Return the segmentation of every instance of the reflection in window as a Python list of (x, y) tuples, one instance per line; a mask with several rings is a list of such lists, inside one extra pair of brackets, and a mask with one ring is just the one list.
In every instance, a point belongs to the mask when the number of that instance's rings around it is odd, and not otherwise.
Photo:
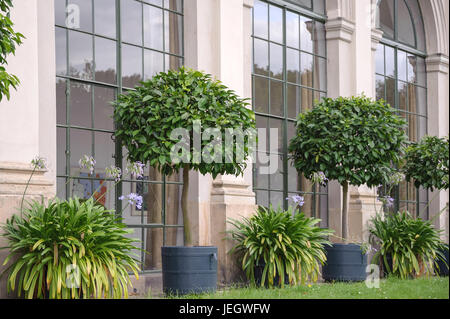
[[(267, 167), (268, 163), (261, 163), (258, 157), (253, 167), (254, 187), (258, 204), (266, 206), (270, 204), (286, 208), (293, 203), (285, 199), (289, 196), (300, 194), (305, 197), (305, 205), (303, 210), (307, 215), (322, 217), (322, 227), (327, 226), (327, 216), (328, 204), (327, 187), (321, 187), (313, 184), (297, 173), (295, 169), (288, 160), (286, 148), (289, 140), (295, 135), (295, 119), (299, 113), (312, 108), (316, 99), (326, 96), (326, 76), (325, 31), (323, 21), (314, 20), (293, 10), (279, 7), (263, 1), (255, 1), (253, 12), (253, 106), (256, 115), (257, 128), (273, 128), (278, 130), (276, 148), (269, 143), (272, 132), (265, 130), (267, 140), (266, 149), (258, 149), (257, 154), (268, 156), (269, 149), (274, 154), (277, 163), (272, 163), (277, 169), (275, 173), (268, 175), (261, 173), (262, 166)], [(292, 1), (309, 8), (322, 1)]]
[[(123, 221), (135, 230), (129, 237), (142, 239), (135, 252), (140, 256), (144, 271), (160, 269), (161, 261), (160, 246), (165, 245), (183, 245), (182, 216), (179, 212), (179, 199), (182, 182), (178, 175), (165, 177), (146, 166), (143, 180), (137, 181), (128, 174), (124, 174), (122, 183), (116, 189), (114, 181), (105, 178), (105, 168), (111, 165), (120, 166), (125, 173), (127, 150), (118, 148), (113, 138), (114, 128), (112, 102), (118, 94), (131, 89), (143, 79), (147, 79), (162, 71), (179, 68), (183, 63), (182, 29), (183, 25), (183, 0), (120, 0), (120, 6), (116, 7), (117, 0), (55, 0), (56, 80), (57, 152), (57, 196), (61, 198), (77, 196), (81, 198), (100, 198), (100, 203), (109, 209), (121, 210), (120, 195), (134, 192), (143, 196), (145, 202), (142, 210), (128, 206), (122, 213)], [(80, 24), (66, 23), (66, 3), (79, 5), (81, 18)], [(78, 162), (84, 154), (95, 157), (96, 164), (94, 174), (80, 169)], [(149, 223), (161, 225), (155, 228), (147, 229)], [(118, 17), (122, 17), (120, 23), (115, 22)], [(145, 249), (149, 254), (142, 253)]]
[[(427, 132), (427, 120), (425, 54), (418, 54), (417, 51), (409, 52), (408, 46), (425, 52), (425, 39), (422, 18), (417, 0), (382, 0), (379, 5), (380, 27), (384, 33), (381, 42), (378, 46), (375, 59), (376, 63), (375, 88), (377, 99), (383, 99), (397, 110), (399, 116), (403, 118), (407, 123), (406, 133), (410, 141), (419, 141)], [(412, 182), (402, 182), (390, 195), (396, 199), (394, 210), (408, 210), (411, 214), (424, 218), (428, 217), (427, 201), (428, 197), (427, 191), (421, 188), (417, 189)], [(385, 41), (385, 38), (393, 40), (403, 47), (401, 49)]]

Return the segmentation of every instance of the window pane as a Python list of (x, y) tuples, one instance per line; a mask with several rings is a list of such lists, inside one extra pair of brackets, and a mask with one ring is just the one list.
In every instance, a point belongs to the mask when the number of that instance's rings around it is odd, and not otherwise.
[(417, 81), (417, 60), (416, 56), (412, 55), (413, 54), (408, 54), (407, 58), (407, 62), (408, 82), (416, 83)]
[(407, 68), (407, 56), (406, 52), (398, 50), (397, 55), (397, 61), (398, 75), (398, 79), (403, 80), (401, 81), (406, 81), (408, 73)]
[(394, 37), (394, 1), (390, 0), (382, 0), (380, 3), (379, 7), (380, 27), (383, 32), (384, 32), (384, 36), (393, 39)]
[(269, 80), (255, 76), (254, 79), (254, 110), (257, 112), (266, 113), (270, 112), (268, 111), (269, 99)]
[(254, 34), (255, 36), (260, 37), (266, 39), (268, 39), (268, 7), (267, 3), (260, 1), (256, 0), (254, 4), (253, 16)]
[(314, 39), (314, 53), (321, 56), (325, 56), (326, 54), (326, 44), (325, 29), (325, 25), (322, 23), (316, 21), (315, 23), (314, 32), (315, 30)]
[(182, 12), (183, 7), (182, 6), (183, 0), (165, 0), (164, 7), (169, 9), (173, 11)]
[(273, 158), (276, 160), (276, 163), (271, 163), (272, 168), (273, 167), (278, 167), (278, 168), (275, 173), (269, 175), (270, 183), (270, 189), (273, 190), (283, 190), (283, 157), (281, 156), (277, 156)]
[(71, 125), (80, 126), (88, 128), (92, 128), (91, 102), (91, 86), (89, 85), (78, 83), (72, 81), (70, 87), (70, 121)]
[(283, 116), (284, 115), (283, 106), (284, 101), (283, 96), (283, 87), (282, 82), (278, 81), (270, 81), (270, 113), (273, 115)]
[(116, 83), (116, 62), (117, 64), (116, 55), (116, 42), (98, 37), (95, 37), (95, 80), (97, 81), (109, 83)]
[(404, 82), (398, 81), (398, 104), (399, 102), (398, 108), (403, 111), (407, 111), (408, 110), (407, 105), (407, 84)]
[(105, 174), (105, 168), (115, 164), (114, 153), (115, 155), (115, 145), (112, 139), (112, 134), (99, 132), (95, 132), (95, 157), (96, 163), (95, 172), (103, 175), (97, 177), (106, 178)]
[(69, 75), (80, 78), (87, 79), (93, 79), (93, 43), (92, 36), (79, 32), (73, 31), (69, 31)]
[(109, 37), (114, 38), (116, 37), (116, 17), (115, 13), (116, 5), (115, 0), (94, 0), (94, 10), (95, 16), (94, 20), (95, 24), (95, 33), (98, 34)]
[(295, 119), (300, 112), (300, 104), (301, 88), (297, 86), (293, 85), (287, 85), (287, 102), (288, 116), (289, 118), (293, 118)]
[(301, 52), (301, 84), (305, 86), (312, 87), (313, 87), (313, 56), (309, 54)]
[(265, 130), (261, 130), (261, 132), (258, 131), (258, 135), (259, 139), (258, 142), (258, 146), (262, 146), (258, 149), (258, 151), (263, 152), (268, 152), (269, 150), (269, 132), (268, 127), (269, 129), (268, 119), (269, 118), (257, 115), (256, 116), (256, 128), (258, 129), (262, 128)]
[(386, 75), (391, 77), (395, 77), (395, 53), (394, 48), (387, 46), (385, 46), (385, 61), (386, 71)]
[(380, 44), (378, 44), (375, 58), (376, 62), (376, 73), (383, 75), (384, 75), (384, 68), (385, 64), (384, 57), (384, 45)]
[(66, 80), (65, 80), (58, 78), (56, 80), (56, 108), (57, 120), (57, 124), (66, 124)]
[(269, 7), (270, 15), (270, 40), (276, 42), (282, 43), (283, 41), (283, 20), (282, 9), (278, 7), (270, 5)]
[[(80, 176), (79, 160), (85, 155), (92, 156), (92, 132), (84, 130), (74, 129), (70, 129), (70, 174), (73, 176)], [(88, 170), (84, 169), (83, 172), (88, 173)]]
[(419, 131), (418, 126), (418, 116), (413, 114), (409, 114), (408, 116), (409, 118), (408, 122), (409, 126), (409, 134), (408, 134), (410, 141), (418, 142), (418, 132)]
[(427, 112), (426, 89), (419, 87), (415, 87), (416, 101), (417, 107), (416, 109), (418, 114), (425, 116), (427, 116)]
[[(293, 1), (304, 7), (310, 8), (311, 10), (312, 6), (312, 1), (310, 0), (295, 0)], [(315, 2), (318, 0), (313, 1)]]
[(259, 153), (258, 151), (256, 158), (256, 162), (254, 165), (254, 173), (255, 183), (254, 187), (257, 188), (261, 188), (268, 189), (269, 185), (268, 182), (269, 178), (269, 174), (262, 174), (261, 171), (261, 167), (264, 167), (266, 171), (269, 164), (268, 162), (261, 163), (259, 159), (264, 159), (262, 160), (268, 159), (268, 156), (264, 153)]
[(425, 39), (424, 27), (423, 22), (421, 11), (417, 0), (406, 0), (406, 4), (407, 4), (410, 10), (414, 24), (416, 36), (417, 45), (417, 49), (424, 51), (426, 50)]
[(269, 59), (268, 42), (256, 39), (254, 39), (254, 68), (253, 73), (258, 74), (269, 76)]
[(309, 52), (313, 52), (313, 36), (314, 22), (310, 19), (306, 18), (302, 16), (300, 20), (301, 48), (301, 49)]
[(98, 129), (110, 130), (110, 131), (114, 130), (113, 117), (113, 107), (111, 103), (115, 98), (115, 90), (99, 86), (94, 86), (94, 127)]
[(121, 0), (121, 33), (122, 41), (139, 45), (142, 45), (142, 3), (132, 0)]
[(427, 118), (422, 116), (418, 116), (417, 120), (418, 122), (418, 134), (417, 139), (420, 140), (426, 135), (427, 135)]
[(315, 61), (314, 68), (314, 88), (324, 91), (327, 89), (326, 82), (326, 59), (317, 57), (314, 57), (314, 63)]
[(175, 54), (180, 55), (182, 54), (182, 30), (183, 24), (181, 15), (165, 11), (165, 51)]
[(378, 100), (382, 99), (385, 100), (385, 86), (384, 77), (382, 76), (377, 75), (376, 78), (376, 99)]
[[(270, 145), (270, 150), (272, 151), (283, 152), (283, 141), (284, 129), (283, 120), (273, 118), (269, 118), (269, 128), (274, 129), (276, 128), (277, 130), (278, 144), (278, 148), (275, 148), (274, 145)], [(269, 131), (269, 136), (271, 139), (270, 135), (272, 132)], [(274, 132), (273, 132), (274, 135), (276, 133)]]
[(170, 70), (178, 70), (183, 64), (183, 59), (178, 57), (166, 54), (165, 57), (165, 71)]
[(278, 207), (283, 208), (284, 198), (283, 193), (281, 192), (277, 192), (271, 191), (270, 194), (270, 204), (272, 204), (273, 208), (277, 209)]
[(386, 103), (390, 105), (393, 108), (397, 107), (395, 103), (395, 80), (391, 78), (386, 78), (385, 81), (386, 99)]
[(68, 17), (66, 25), (67, 27), (84, 31), (88, 32), (92, 32), (92, 4), (91, 0), (69, 0), (68, 2), (69, 6), (67, 7), (68, 11)]
[(398, 0), (398, 39), (399, 41), (414, 47), (416, 46), (414, 32), (413, 22), (411, 16), (404, 0)]
[(286, 33), (286, 41), (287, 46), (293, 47), (295, 48), (299, 48), (299, 38), (300, 40), (299, 31), (299, 15), (295, 13), (288, 11), (286, 13), (286, 29), (290, 31)]
[(57, 175), (65, 175), (66, 173), (66, 149), (67, 151), (66, 142), (66, 130), (68, 129), (58, 127), (56, 133), (57, 131)]
[(122, 80), (123, 86), (129, 87), (133, 87), (141, 81), (142, 77), (142, 49), (140, 48), (128, 45), (122, 45)]
[(313, 3), (314, 12), (321, 14), (325, 14), (325, 5), (324, 0), (314, 0)]
[(283, 48), (282, 46), (271, 43), (270, 46), (270, 75), (275, 78), (279, 79), (283, 79)]
[(162, 53), (150, 50), (145, 50), (144, 53), (144, 80), (151, 78), (155, 75), (159, 73), (164, 71), (164, 60), (163, 62), (164, 57)]
[(152, 6), (144, 5), (144, 45), (147, 47), (163, 51), (163, 13), (162, 9), (156, 8)]
[(314, 101), (313, 92), (312, 90), (307, 90), (309, 89), (302, 88), (301, 98), (302, 106), (301, 111), (304, 112), (308, 110), (312, 109)]
[(291, 49), (286, 49), (286, 57), (287, 81), (300, 84), (300, 55), (299, 51)]
[(54, 4), (55, 8), (55, 23), (56, 25), (65, 26), (66, 12), (66, 0), (55, 0)]
[(61, 28), (56, 27), (55, 30), (55, 38), (56, 60), (56, 74), (61, 75), (66, 75), (67, 73), (67, 53), (66, 30)]
[(269, 192), (267, 191), (256, 191), (256, 201), (257, 205), (265, 207), (268, 207), (269, 205)]
[(426, 86), (427, 81), (426, 74), (425, 59), (418, 57), (417, 58), (417, 82), (419, 85)]

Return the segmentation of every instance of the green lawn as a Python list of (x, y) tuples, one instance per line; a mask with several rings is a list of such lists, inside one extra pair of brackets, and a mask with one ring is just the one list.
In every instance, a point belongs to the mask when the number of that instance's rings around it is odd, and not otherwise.
[(229, 288), (220, 290), (213, 294), (189, 295), (180, 298), (205, 299), (311, 299), (449, 299), (449, 277), (433, 277), (410, 280), (403, 280), (395, 278), (384, 279), (380, 281), (380, 288), (367, 288), (364, 282), (360, 283), (320, 283), (308, 285), (283, 288), (270, 289), (254, 288)]

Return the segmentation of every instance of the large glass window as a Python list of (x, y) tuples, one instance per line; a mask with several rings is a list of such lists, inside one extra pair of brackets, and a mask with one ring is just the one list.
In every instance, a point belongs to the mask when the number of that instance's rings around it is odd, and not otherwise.
[[(424, 29), (419, 5), (417, 0), (382, 0), (379, 4), (379, 26), (383, 33), (383, 38), (378, 46), (376, 54), (376, 99), (383, 99), (393, 107), (397, 109), (398, 114), (406, 120), (408, 124), (406, 132), (410, 140), (415, 142), (420, 140), (427, 132), (427, 98), (425, 57), (426, 57), (425, 46)], [(428, 219), (428, 210), (427, 206), (428, 192), (421, 188), (417, 189), (412, 182), (403, 182), (393, 192), (392, 196), (396, 199), (396, 203), (392, 209), (396, 210), (408, 210), (412, 215)]]
[[(301, 5), (297, 7), (291, 5), (282, 7), (268, 1), (255, 1), (253, 12), (253, 107), (256, 114), (257, 127), (267, 129), (267, 138), (266, 149), (258, 149), (257, 161), (253, 169), (253, 185), (256, 196), (257, 204), (265, 206), (272, 205), (286, 208), (294, 203), (285, 199), (298, 193), (306, 198), (303, 208), (305, 214), (322, 218), (322, 226), (327, 226), (328, 200), (328, 188), (313, 184), (297, 172), (288, 159), (287, 149), (289, 141), (295, 134), (295, 120), (298, 114), (313, 107), (314, 101), (326, 96), (326, 57), (324, 19), (312, 11), (310, 16), (302, 7), (312, 8), (313, 4), (316, 12), (323, 13), (324, 3), (320, 1), (290, 1)], [(278, 129), (275, 139), (278, 145), (277, 149), (270, 145), (270, 128)], [(262, 174), (262, 167), (269, 165), (278, 166), (274, 174)], [(258, 159), (273, 154), (276, 163), (260, 163)]]
[[(88, 198), (93, 194), (107, 208), (122, 214), (125, 223), (135, 230), (131, 237), (142, 239), (135, 252), (141, 257), (143, 271), (155, 271), (161, 267), (160, 245), (182, 245), (182, 220), (178, 205), (182, 182), (178, 175), (169, 177), (163, 176), (147, 166), (142, 180), (135, 180), (128, 174), (123, 176), (123, 181), (118, 184), (105, 177), (105, 168), (114, 164), (126, 171), (126, 152), (113, 137), (114, 129), (112, 101), (120, 94), (130, 90), (141, 81), (149, 78), (161, 71), (179, 68), (183, 63), (183, 0), (55, 0), (57, 139), (57, 193), (60, 198), (74, 197)], [(123, 206), (118, 197), (133, 192), (144, 196), (144, 204), (141, 210), (129, 206), (121, 213)], [(93, 174), (80, 169), (78, 162), (84, 154), (95, 157), (96, 165)]]

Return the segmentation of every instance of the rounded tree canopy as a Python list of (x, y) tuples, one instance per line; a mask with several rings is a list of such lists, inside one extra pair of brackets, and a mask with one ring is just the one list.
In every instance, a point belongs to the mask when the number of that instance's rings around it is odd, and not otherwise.
[(404, 130), (406, 122), (395, 114), (395, 110), (386, 105), (381, 101), (374, 101), (364, 96), (347, 98), (341, 97), (335, 99), (325, 98), (311, 110), (298, 115), (296, 133), (295, 137), (291, 140), (289, 148), (295, 168), (309, 179), (317, 172), (323, 172), (329, 180), (337, 180), (342, 184), (346, 183), (357, 186), (366, 184), (370, 187), (377, 186), (389, 181), (389, 176), (396, 170), (395, 165), (399, 162), (407, 140)]
[[(211, 173), (215, 177), (219, 174), (240, 175), (246, 167), (245, 161), (250, 153), (255, 126), (255, 116), (248, 103), (219, 81), (212, 79), (211, 75), (182, 67), (179, 71), (171, 71), (159, 74), (137, 86), (134, 91), (119, 95), (115, 102), (114, 119), (118, 126), (115, 135), (128, 150), (128, 159), (133, 162), (139, 161), (146, 163), (169, 175), (184, 167), (199, 171), (203, 174)], [(236, 139), (236, 143), (226, 143), (227, 138)], [(238, 143), (239, 132), (245, 143)]]
[(434, 136), (425, 136), (420, 142), (411, 144), (406, 151), (404, 171), (407, 181), (413, 180), (416, 187), (422, 187), (433, 190), (435, 188), (441, 190), (449, 188), (449, 137), (441, 138)]

